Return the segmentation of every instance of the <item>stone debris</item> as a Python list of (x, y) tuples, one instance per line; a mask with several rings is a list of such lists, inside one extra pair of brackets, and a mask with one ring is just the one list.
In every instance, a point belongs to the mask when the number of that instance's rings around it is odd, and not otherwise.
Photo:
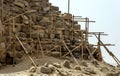
[(54, 66), (50, 64), (49, 63), (48, 68), (49, 68), (53, 71), (55, 71), (55, 66)]
[(60, 73), (61, 76), (68, 76), (70, 75), (66, 72), (62, 71)]
[(60, 57), (60, 52), (51, 52), (51, 56), (58, 58)]
[(86, 71), (84, 73), (89, 75), (93, 74), (97, 74), (96, 73), (93, 68), (85, 68), (84, 70)]
[(106, 67), (102, 67), (101, 70), (103, 72), (107, 72), (109, 69)]
[(114, 73), (110, 72), (112, 73), (107, 73), (107, 75), (105, 76), (120, 76), (120, 73)]
[(44, 66), (47, 67), (48, 67), (49, 63), (45, 63)]
[(35, 73), (37, 68), (35, 68), (34, 66), (30, 68), (29, 71), (29, 72), (34, 73)]
[(58, 63), (53, 63), (53, 67), (54, 66), (58, 68), (61, 68), (61, 65)]
[(52, 73), (52, 69), (51, 68), (42, 66), (40, 70), (42, 74), (43, 73), (48, 74)]
[(84, 61), (82, 61), (81, 64), (83, 66), (88, 67), (88, 64)]
[(67, 68), (71, 68), (70, 61), (66, 60), (63, 62), (63, 66)]
[[(73, 64), (76, 69), (74, 68), (67, 68), (63, 66), (60, 67), (62, 68), (57, 68), (53, 65), (54, 63), (50, 64), (49, 64), (46, 66), (40, 66), (36, 68), (34, 66), (32, 67), (28, 70), (14, 73), (11, 73), (7, 75), (8, 74), (3, 74), (6, 76), (11, 76), (9, 75), (16, 76), (20, 76), (18, 75), (23, 76), (119, 76), (120, 74), (119, 70), (115, 69), (114, 68), (114, 72), (112, 72), (113, 68), (108, 65), (106, 66), (106, 64), (100, 64), (103, 66), (107, 67), (110, 69), (106, 72), (101, 72), (99, 68), (104, 68), (98, 65), (98, 67), (95, 67), (94, 64), (87, 61), (85, 62), (89, 64), (89, 67), (84, 67), (81, 65), (79, 66), (75, 64)], [(55, 64), (59, 64), (57, 63), (55, 63)], [(2, 74), (0, 74), (0, 75), (4, 75)]]
[(95, 65), (99, 65), (97, 60), (92, 60), (91, 62)]
[(21, 8), (25, 8), (25, 4), (22, 2), (24, 1), (16, 0), (14, 2), (15, 5)]
[(78, 65), (77, 64), (74, 68), (76, 69), (74, 70), (81, 70), (81, 67)]

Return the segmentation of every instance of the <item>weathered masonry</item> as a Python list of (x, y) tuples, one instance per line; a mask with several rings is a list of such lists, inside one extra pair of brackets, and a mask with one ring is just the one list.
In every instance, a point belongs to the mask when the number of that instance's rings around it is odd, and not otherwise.
[[(96, 59), (100, 61), (102, 61), (102, 58), (100, 46), (104, 46), (106, 49), (106, 45), (100, 40), (100, 35), (104, 34), (101, 32), (89, 32), (89, 22), (96, 22), (94, 21), (89, 21), (89, 18), (82, 18), (78, 16), (73, 16), (72, 14), (68, 13), (66, 13), (62, 14), (58, 7), (54, 6), (47, 0), (0, 0), (0, 16), (1, 20), (0, 25), (0, 42), (1, 46), (0, 51), (0, 62), (3, 63), (12, 64), (16, 63), (15, 59), (21, 59), (25, 52), (27, 55), (31, 60), (34, 63), (32, 56), (37, 56), (42, 55), (43, 57), (49, 53), (51, 53), (51, 54), (56, 52), (59, 56), (60, 58), (68, 56), (72, 57), (77, 63), (76, 58), (83, 60), (83, 59), (87, 60), (92, 59)], [(95, 35), (98, 40), (98, 45), (94, 45), (89, 43), (88, 38), (88, 34), (92, 34)], [(81, 25), (77, 23), (79, 22), (77, 21), (75, 21), (75, 18), (79, 18), (77, 19), (81, 21), (80, 22), (85, 22), (85, 30), (81, 29)], [(119, 60), (115, 59), (118, 63), (119, 65)], [(115, 57), (112, 53), (113, 58)], [(109, 50), (107, 51), (110, 53), (111, 53)]]

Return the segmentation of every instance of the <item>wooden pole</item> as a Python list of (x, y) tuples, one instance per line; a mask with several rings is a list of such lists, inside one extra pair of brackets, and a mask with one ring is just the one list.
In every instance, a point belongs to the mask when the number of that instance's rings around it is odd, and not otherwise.
[(101, 34), (99, 32), (98, 37), (98, 49), (99, 53), (98, 51), (99, 55), (98, 59), (101, 61), (102, 61), (102, 56), (101, 53), (102, 55), (101, 51), (101, 47), (100, 44), (101, 46), (100, 41), (101, 37), (100, 36)]
[(69, 25), (71, 28), (70, 19), (70, 0), (68, 0), (68, 12), (67, 16)]
[(88, 37), (89, 25), (89, 18), (84, 18), (86, 19), (85, 28), (86, 32), (85, 37), (86, 42), (88, 42)]
[(37, 69), (37, 66), (33, 59), (32, 58), (29, 54), (27, 50), (24, 46), (22, 42), (20, 41), (19, 37), (15, 34), (16, 39), (17, 39), (23, 48), (26, 54), (33, 64)]
[[(13, 50), (12, 48), (13, 52), (13, 66), (16, 66), (14, 64), (15, 52), (15, 41), (14, 39), (13, 46)], [(12, 24), (13, 22), (12, 29), (13, 27), (12, 32), (15, 33), (15, 27), (14, 23), (15, 23), (13, 18)], [(11, 40), (10, 42), (11, 45)], [(11, 39), (11, 37), (9, 38)], [(9, 26), (10, 26), (10, 25), (9, 24)], [(13, 38), (12, 37), (12, 39), (13, 39)]]
[(4, 0), (2, 0), (2, 5), (1, 16), (1, 20), (3, 23), (3, 19), (4, 7)]
[(80, 45), (79, 45), (74, 48), (69, 52), (68, 51), (65, 55), (61, 56), (64, 57), (69, 54), (71, 53), (82, 45), (81, 43)]
[(70, 51), (65, 42), (63, 41), (62, 41), (64, 45), (69, 52), (71, 56), (77, 64), (79, 66), (80, 66), (79, 62), (77, 60), (74, 56)]
[(120, 60), (115, 56), (114, 57), (120, 64)]
[(81, 41), (82, 39), (82, 45), (81, 56), (81, 60), (83, 60), (83, 55), (84, 51), (83, 53), (84, 49), (84, 36), (82, 31), (81, 33), (82, 37)]
[[(109, 50), (100, 39), (100, 42), (106, 50), (111, 57), (112, 55), (112, 57), (116, 62), (117, 64), (120, 65), (120, 62), (118, 58), (110, 51)], [(94, 34), (97, 39), (99, 38)], [(116, 60), (117, 60), (118, 61), (116, 61)], [(119, 61), (119, 64), (118, 63)]]
[(30, 22), (29, 26), (30, 34), (30, 39), (31, 37), (31, 27), (32, 19), (30, 15), (30, 20), (29, 24)]
[(38, 34), (38, 40), (41, 51), (42, 55), (43, 58), (44, 56), (44, 54), (41, 42)]
[(81, 56), (81, 60), (83, 60), (83, 55), (84, 47), (82, 46)]
[(54, 18), (52, 14), (51, 16), (51, 22), (50, 33), (50, 40), (52, 43), (53, 34), (53, 30), (54, 26), (53, 28), (54, 22)]
[(91, 56), (92, 58), (92, 56), (96, 51), (98, 49), (96, 49), (88, 56), (88, 60)]
[(16, 51), (15, 46), (16, 48), (15, 44), (16, 45), (14, 40), (13, 45), (13, 50), (12, 48), (13, 52), (13, 68), (15, 65), (15, 59), (14, 61), (15, 58), (15, 53)]
[[(9, 27), (8, 25), (9, 31), (10, 42), (11, 44), (11, 23), (10, 25), (11, 22), (9, 20)], [(13, 26), (13, 23), (12, 24)]]
[(71, 32), (72, 30), (72, 39), (73, 41), (74, 29), (74, 17), (73, 15), (73, 19), (71, 27), (72, 26), (71, 30), (72, 28)]
[(114, 57), (112, 58), (115, 60), (118, 65), (120, 65), (120, 62)]
[(62, 58), (62, 54), (61, 45), (60, 48), (60, 58)]
[(60, 46), (54, 46), (53, 48), (48, 51), (51, 51), (59, 47)]
[(15, 23), (14, 25), (15, 22), (13, 17), (13, 24), (12, 29), (13, 27), (12, 32), (15, 33)]
[(68, 0), (68, 16), (70, 12), (70, 0)]
[[(85, 45), (90, 55), (88, 56), (89, 59), (91, 57), (91, 59), (94, 59), (94, 58), (91, 52), (89, 49), (87, 45)], [(89, 57), (89, 56), (91, 56)]]
[(37, 57), (36, 55), (37, 59), (39, 55), (39, 49), (38, 42), (36, 42), (36, 47), (37, 45), (36, 49)]
[(62, 43), (61, 45), (63, 38), (63, 32), (64, 31), (60, 30), (60, 58), (62, 58)]
[(9, 18), (2, 23), (4, 23), (8, 22), (10, 20), (11, 22), (11, 20), (23, 15), (28, 13), (37, 12), (33, 10), (34, 11), (27, 11), (23, 13), (19, 14), (18, 14), (15, 16), (11, 18)]

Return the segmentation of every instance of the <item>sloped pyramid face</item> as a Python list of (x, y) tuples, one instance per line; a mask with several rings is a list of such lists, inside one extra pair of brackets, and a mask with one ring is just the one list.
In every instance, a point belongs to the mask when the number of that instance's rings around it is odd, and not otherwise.
[[(68, 16), (66, 15), (68, 14), (61, 14), (58, 7), (50, 5), (52, 4), (47, 1), (49, 0), (21, 0), (23, 1), (19, 0), (15, 0), (15, 1), (13, 0), (13, 2), (11, 1), (9, 2), (5, 1), (6, 4), (4, 8), (7, 10), (4, 11), (5, 17), (4, 16), (4, 21), (6, 24), (4, 25), (8, 26), (6, 25), (8, 22), (8, 25), (10, 20), (12, 23), (12, 17), (14, 18), (15, 26), (15, 32), (26, 32), (23, 34), (28, 34), (28, 36), (33, 35), (35, 35), (30, 33), (35, 33), (36, 35), (36, 32), (40, 34), (41, 38), (43, 37), (44, 38), (49, 38), (46, 36), (50, 36), (47, 34), (49, 34), (53, 31), (54, 33), (55, 29), (53, 28), (63, 28), (67, 29), (71, 28), (70, 22), (68, 22)], [(40, 28), (45, 28), (48, 30), (42, 30), (42, 29), (39, 31), (35, 29), (39, 29)], [(76, 25), (76, 28), (78, 29), (81, 27), (78, 25)], [(7, 32), (10, 30), (6, 29)], [(72, 17), (69, 18), (70, 20)], [(57, 30), (56, 34), (58, 32)], [(31, 31), (30, 29), (31, 27)], [(12, 25), (11, 26), (12, 28)]]
[[(70, 14), (66, 13), (62, 14), (58, 7), (54, 6), (47, 0), (4, 0), (4, 4), (3, 6), (4, 10), (2, 12), (2, 23), (4, 26), (4, 34), (3, 34), (6, 48), (7, 48), (5, 52), (7, 52), (7, 56), (6, 60), (2, 61), (8, 64), (12, 64), (13, 62), (13, 58), (22, 58), (25, 49), (28, 51), (26, 52), (32, 55), (50, 53), (57, 54), (57, 56), (64, 56), (68, 55), (69, 56), (73, 54), (76, 58), (86, 59), (90, 59), (93, 57), (98, 60), (102, 60), (101, 54), (99, 50), (98, 51), (93, 53), (93, 56), (90, 56), (90, 52), (91, 52), (96, 49), (97, 51), (97, 48), (95, 48), (86, 41), (85, 38), (86, 31), (80, 29), (80, 26), (77, 21), (74, 21), (73, 18), (72, 14)], [(20, 43), (15, 37), (15, 35), (17, 35), (23, 46), (22, 47)], [(69, 51), (70, 52), (70, 50), (74, 51), (70, 53), (66, 53)]]
[[(66, 13), (62, 14), (58, 7), (54, 6), (47, 0), (4, 0), (3, 5), (3, 9), (0, 13), (1, 20), (0, 25), (0, 61), (0, 65), (9, 64), (15, 64), (17, 65), (14, 67), (9, 67), (2, 69), (5, 71), (14, 72), (23, 70), (31, 66), (31, 62), (34, 67), (32, 67), (28, 70), (16, 73), (6, 74), (0, 74), (0, 76), (2, 75), (8, 76), (12, 75), (17, 76), (17, 75), (26, 76), (34, 76), (32, 75), (38, 76), (42, 75), (49, 76), (80, 76), (87, 76), (91, 75), (96, 76), (119, 76), (120, 72), (119, 68), (116, 68), (103, 62), (102, 61), (101, 52), (99, 47), (93, 47), (87, 40), (86, 36), (87, 32), (86, 30), (82, 30), (80, 24), (79, 26), (78, 22), (73, 20), (73, 18), (72, 14), (70, 14)], [(0, 0), (1, 4), (0, 6), (2, 9), (2, 0)], [(47, 62), (52, 64), (45, 64), (43, 67), (43, 64)], [(34, 66), (38, 63), (39, 67)], [(59, 58), (64, 58), (68, 60), (61, 59)], [(27, 58), (28, 55), (30, 59)]]

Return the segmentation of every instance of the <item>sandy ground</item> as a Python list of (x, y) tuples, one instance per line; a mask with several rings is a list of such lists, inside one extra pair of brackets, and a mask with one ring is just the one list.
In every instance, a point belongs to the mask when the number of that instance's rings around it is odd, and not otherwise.
[[(108, 72), (109, 73), (115, 74), (114, 73), (116, 74), (114, 75), (111, 76), (120, 76), (118, 75), (117, 75), (119, 71), (120, 74), (120, 69), (114, 67), (104, 62), (98, 62), (98, 60), (96, 65), (96, 63), (94, 64), (93, 65), (92, 61), (80, 61), (78, 58), (78, 60), (80, 64), (81, 70), (78, 70), (74, 69), (74, 68), (76, 64), (74, 63), (70, 63), (72, 67), (72, 68), (69, 69), (62, 66), (62, 68), (57, 68), (61, 71), (62, 71), (69, 74), (65, 75), (68, 76), (107, 76)], [(34, 73), (29, 72), (30, 67), (32, 67), (31, 61), (25, 56), (24, 58), (23, 56), (23, 61), (21, 63), (17, 64), (13, 67), (12, 65), (8, 65), (3, 67), (1, 67), (0, 74), (0, 76), (63, 76), (61, 75), (56, 74), (58, 73), (46, 74), (38, 73), (34, 72)], [(46, 63), (52, 64), (53, 63), (57, 63), (62, 64), (64, 61), (64, 59), (61, 59), (49, 56), (44, 56), (44, 59), (43, 57), (41, 58), (34, 59), (37, 65), (39, 65), (39, 69), (42, 66)], [(72, 58), (70, 61), (73, 62), (74, 62)], [(93, 73), (91, 72), (95, 72), (95, 74)], [(117, 74), (116, 73), (117, 71)]]
[[(27, 56), (25, 56), (22, 58), (22, 62), (19, 63), (15, 65), (16, 66), (10, 65), (2, 66), (0, 70), (0, 73), (8, 73), (17, 72), (25, 70), (28, 70), (32, 65), (31, 61), (30, 60)], [(52, 57), (44, 56), (44, 59), (43, 57), (37, 58), (37, 59), (33, 57), (33, 58), (38, 66), (41, 66), (45, 64), (46, 63), (52, 63), (56, 62), (59, 63), (63, 61), (63, 60)]]

